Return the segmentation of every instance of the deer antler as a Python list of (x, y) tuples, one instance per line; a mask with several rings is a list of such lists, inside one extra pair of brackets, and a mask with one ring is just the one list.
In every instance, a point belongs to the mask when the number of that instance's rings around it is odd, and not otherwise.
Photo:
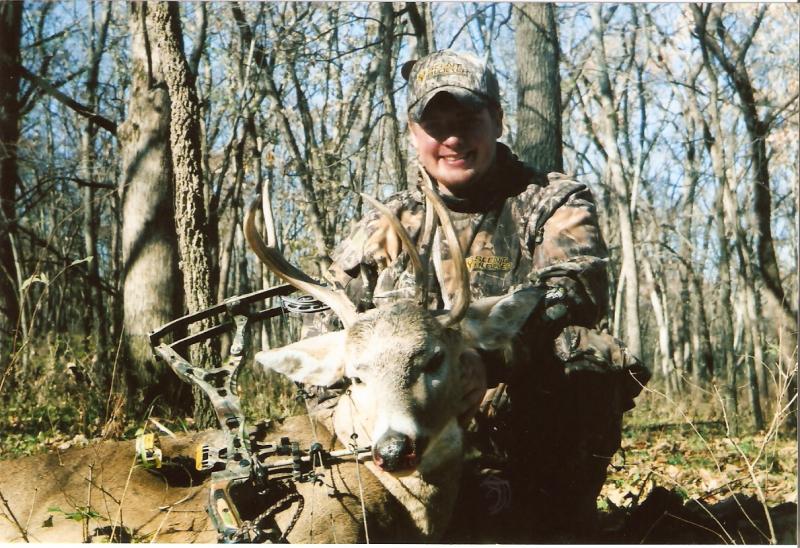
[[(456, 233), (446, 207), (436, 191), (423, 184), (419, 187), (429, 200), (440, 220), (441, 226), (447, 240), (455, 270), (454, 277), (456, 283), (453, 307), (448, 312), (447, 316), (442, 319), (442, 323), (446, 326), (456, 325), (463, 318), (467, 311), (470, 301), (469, 277), (465, 259)], [(442, 291), (446, 291), (446, 288), (442, 287)]]
[(244, 234), (250, 246), (262, 262), (279, 277), (299, 290), (304, 291), (326, 304), (337, 314), (345, 327), (351, 326), (357, 318), (357, 311), (355, 306), (342, 291), (333, 290), (320, 284), (288, 262), (276, 248), (265, 243), (255, 226), (255, 216), (259, 205), (255, 200), (249, 208), (244, 226)]
[[(419, 253), (421, 261), (426, 272), (430, 265), (431, 249), (436, 229), (437, 218), (436, 213), (429, 200), (425, 200), (424, 215), (424, 222), (421, 233), (419, 237)], [(424, 184), (427, 184), (429, 188), (433, 189), (434, 187), (430, 177), (424, 169), (420, 168), (424, 180)], [(428, 300), (428, 284), (426, 283), (423, 288), (421, 299), (423, 303), (427, 306)]]

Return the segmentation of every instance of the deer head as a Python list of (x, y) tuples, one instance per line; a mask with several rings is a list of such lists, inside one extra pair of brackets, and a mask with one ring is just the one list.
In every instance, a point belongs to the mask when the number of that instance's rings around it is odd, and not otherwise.
[(469, 380), (465, 378), (463, 364), (469, 351), (476, 348), (495, 349), (508, 345), (540, 298), (538, 291), (523, 289), (507, 296), (483, 299), (471, 304), (466, 264), (446, 208), (433, 189), (422, 186), (423, 191), (436, 212), (456, 266), (457, 289), (453, 307), (450, 311), (429, 311), (419, 303), (425, 301), (423, 289), (424, 270), (415, 246), (398, 220), (380, 203), (364, 196), (385, 214), (399, 236), (415, 267), (418, 298), (398, 301), (388, 306), (359, 313), (342, 291), (324, 287), (288, 263), (274, 247), (274, 233), (268, 246), (255, 228), (255, 206), (251, 206), (245, 222), (245, 235), (255, 253), (277, 276), (329, 305), (342, 321), (345, 329), (299, 341), (279, 349), (258, 352), (254, 358), (263, 368), (274, 370), (297, 382), (326, 387), (347, 380), (351, 385), (337, 406), (334, 421), (336, 435), (347, 444), (352, 433), (371, 444), (374, 462), (385, 471), (400, 473), (433, 470), (455, 452), (461, 454), (461, 433), (457, 420)]

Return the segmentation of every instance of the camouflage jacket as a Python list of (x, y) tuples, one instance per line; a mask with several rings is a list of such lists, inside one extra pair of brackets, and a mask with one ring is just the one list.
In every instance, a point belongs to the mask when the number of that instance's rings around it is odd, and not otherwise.
[[(546, 287), (546, 299), (539, 317), (550, 329), (543, 330), (553, 337), (566, 325), (596, 326), (606, 316), (608, 308), (606, 263), (607, 249), (599, 229), (594, 200), (587, 186), (559, 173), (541, 174), (519, 161), (505, 145), (498, 143), (496, 167), (481, 183), (477, 193), (464, 199), (442, 196), (459, 237), (469, 271), (472, 299), (500, 295), (521, 284), (537, 284)], [(380, 214), (373, 210), (357, 223), (349, 236), (335, 250), (327, 280), (346, 290), (350, 298), (362, 309), (378, 306), (395, 299), (414, 296), (414, 272), (397, 236)], [(446, 245), (442, 245), (436, 232), (428, 278), (431, 309), (448, 308), (452, 294), (452, 262)], [(414, 188), (391, 196), (385, 203), (400, 219), (413, 241), (419, 241), (424, 218), (424, 200), (420, 189)], [(315, 330), (328, 331), (326, 327), (318, 323)]]

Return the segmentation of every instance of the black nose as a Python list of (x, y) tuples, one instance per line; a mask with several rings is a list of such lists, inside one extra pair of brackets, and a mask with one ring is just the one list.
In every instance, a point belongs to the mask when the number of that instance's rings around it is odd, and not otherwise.
[(389, 430), (381, 436), (373, 448), (373, 458), (375, 463), (384, 470), (389, 471), (396, 471), (415, 467), (418, 463), (419, 459), (415, 449), (415, 445), (409, 437), (405, 435), (392, 430)]

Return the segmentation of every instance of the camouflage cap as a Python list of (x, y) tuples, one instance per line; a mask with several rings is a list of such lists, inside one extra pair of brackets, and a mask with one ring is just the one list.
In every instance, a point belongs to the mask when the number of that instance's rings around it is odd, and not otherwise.
[(459, 102), (471, 108), (479, 108), (490, 103), (500, 105), (500, 96), (498, 82), (490, 66), (473, 55), (452, 50), (443, 50), (433, 53), (419, 60), (410, 61), (404, 64), (401, 70), (402, 75), (409, 83), (408, 113), (411, 120), (419, 121), (425, 108), (433, 97), (440, 92), (447, 92), (454, 96)]

